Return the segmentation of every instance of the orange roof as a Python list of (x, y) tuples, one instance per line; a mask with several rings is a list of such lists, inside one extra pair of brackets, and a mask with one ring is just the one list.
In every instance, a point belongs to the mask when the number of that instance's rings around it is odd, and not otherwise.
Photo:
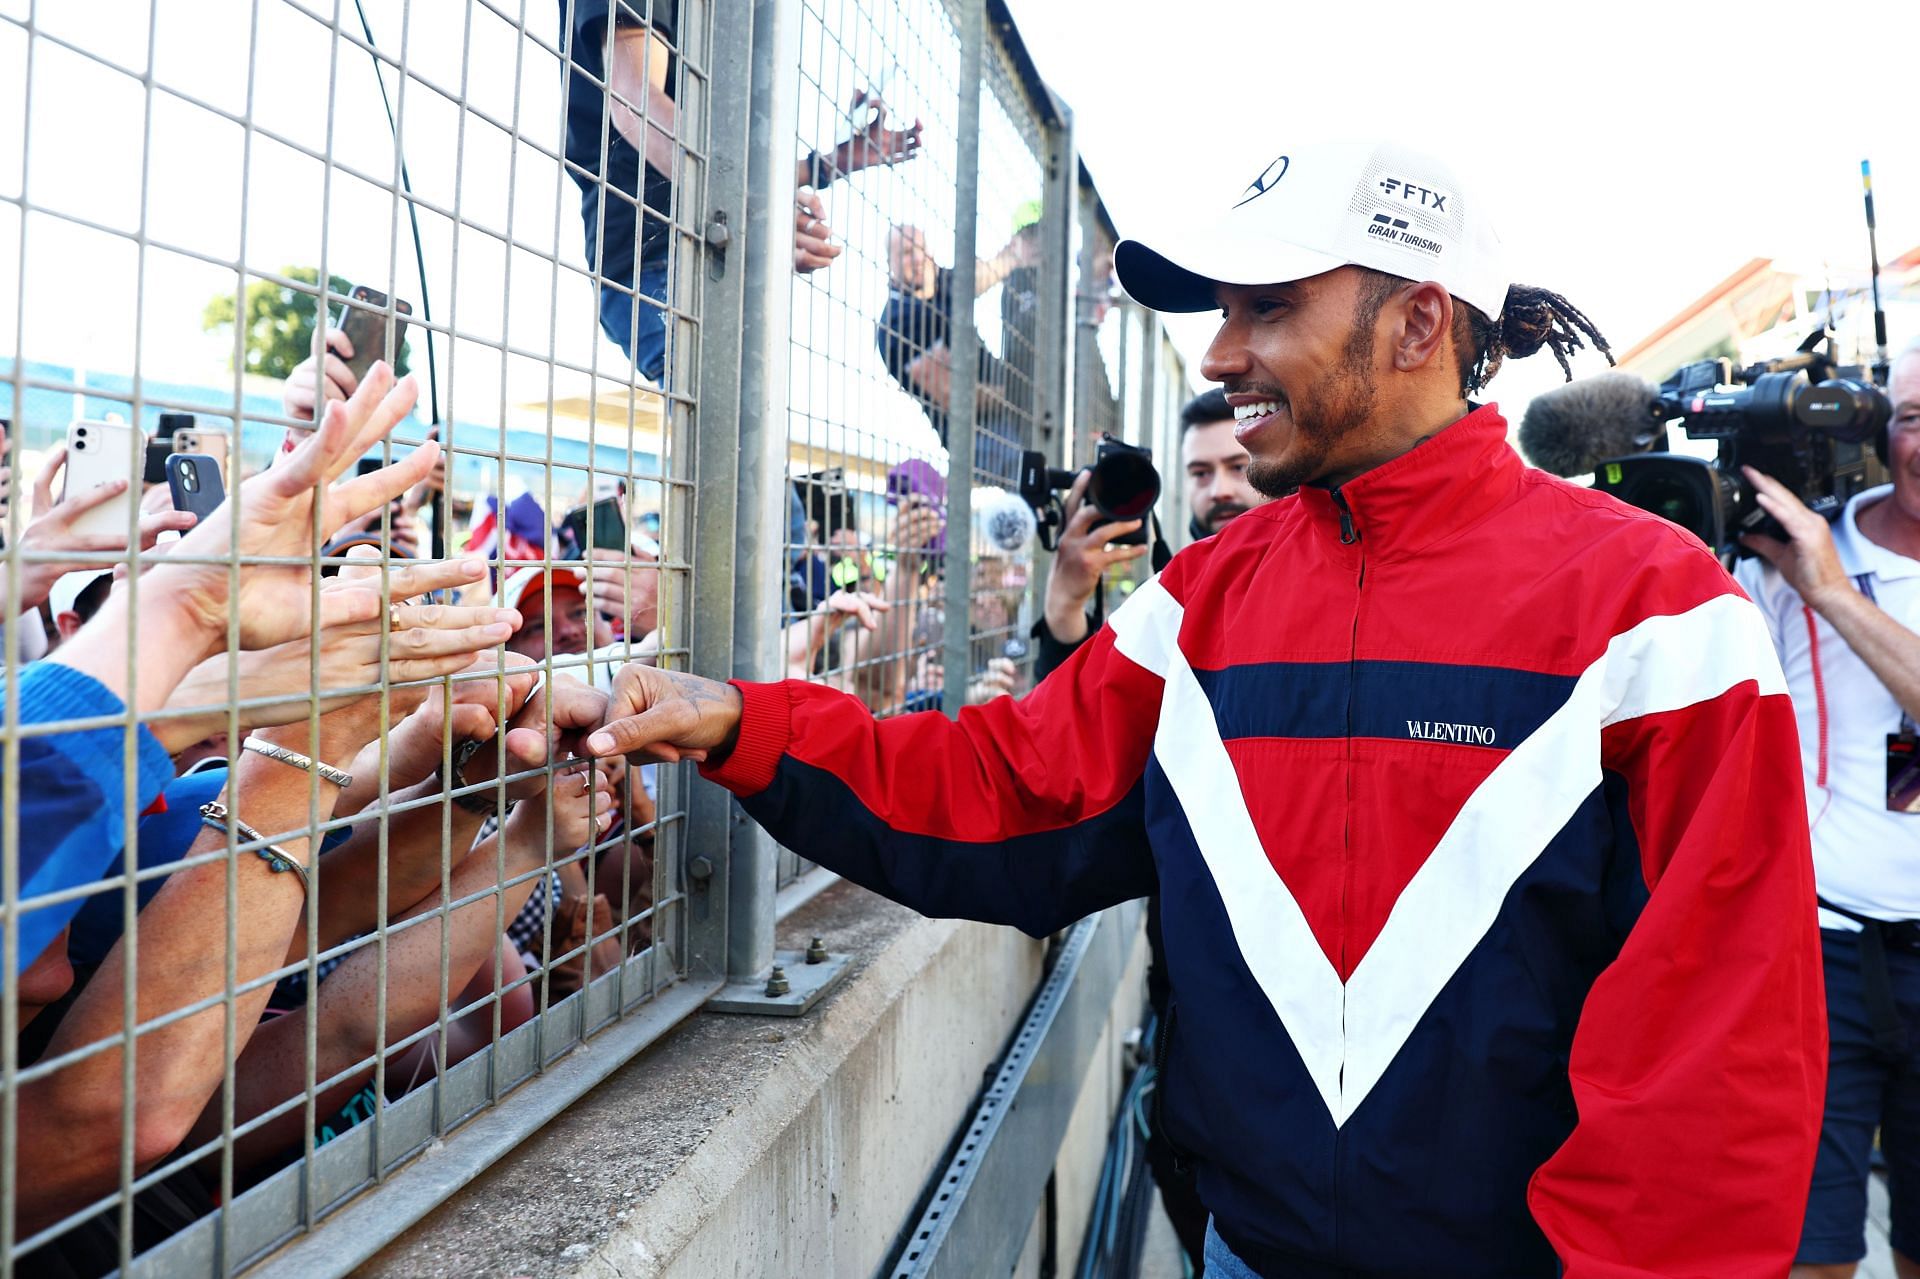
[[(1638, 342), (1624, 354), (1616, 357), (1619, 364), (1626, 364), (1655, 346), (1699, 315), (1725, 299), (1771, 266), (1772, 258), (1753, 258), (1652, 333)], [(1920, 247), (1908, 256), (1920, 257)]]

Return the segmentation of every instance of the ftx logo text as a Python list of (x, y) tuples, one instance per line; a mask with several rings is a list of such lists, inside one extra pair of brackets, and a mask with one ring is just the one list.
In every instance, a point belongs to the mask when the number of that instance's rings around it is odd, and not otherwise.
[(1378, 183), (1380, 189), (1388, 195), (1407, 201), (1416, 201), (1423, 207), (1437, 212), (1445, 211), (1448, 195), (1400, 179), (1388, 177)]

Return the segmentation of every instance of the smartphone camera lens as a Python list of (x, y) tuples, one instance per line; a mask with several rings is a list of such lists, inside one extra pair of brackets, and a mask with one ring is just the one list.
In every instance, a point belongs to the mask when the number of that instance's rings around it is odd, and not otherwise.
[(199, 483), (196, 469), (191, 466), (181, 467), (181, 480), (183, 488), (189, 492), (198, 492)]

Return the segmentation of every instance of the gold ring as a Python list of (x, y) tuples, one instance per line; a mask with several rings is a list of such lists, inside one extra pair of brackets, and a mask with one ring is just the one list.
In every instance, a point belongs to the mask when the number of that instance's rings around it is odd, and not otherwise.
[(389, 603), (389, 630), (396, 632), (402, 629), (399, 615), (401, 606), (397, 603)]

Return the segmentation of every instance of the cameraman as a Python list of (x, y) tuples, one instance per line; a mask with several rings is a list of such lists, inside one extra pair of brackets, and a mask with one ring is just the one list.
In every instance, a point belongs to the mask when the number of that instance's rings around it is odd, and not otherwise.
[(1747, 469), (1761, 507), (1781, 524), (1789, 540), (1749, 534), (1741, 542), (1760, 557), (1740, 564), (1735, 575), (1767, 617), (1798, 714), (1820, 917), (1829, 1031), (1829, 1069), (1824, 1120), (1795, 1276), (1850, 1277), (1864, 1253), (1869, 1159), (1877, 1129), (1888, 1164), (1893, 1246), (1902, 1279), (1920, 1278), (1920, 1045), (1913, 1032), (1920, 1022), (1920, 816), (1891, 796), (1899, 751), (1911, 746), (1920, 709), (1920, 415), (1920, 341), (1895, 361), (1889, 390), (1894, 406), (1885, 449), (1894, 483), (1854, 496), (1833, 528), (1774, 479)]

